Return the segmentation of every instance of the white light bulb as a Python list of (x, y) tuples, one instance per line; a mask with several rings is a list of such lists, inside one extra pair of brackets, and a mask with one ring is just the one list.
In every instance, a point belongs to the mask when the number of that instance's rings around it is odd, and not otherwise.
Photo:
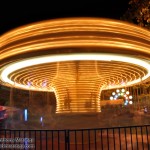
[(113, 97), (111, 95), (110, 100), (113, 100)]
[(125, 92), (125, 89), (120, 90), (123, 92)]
[(121, 91), (118, 89), (115, 91), (118, 93)]
[(113, 92), (112, 95), (115, 95), (115, 92)]

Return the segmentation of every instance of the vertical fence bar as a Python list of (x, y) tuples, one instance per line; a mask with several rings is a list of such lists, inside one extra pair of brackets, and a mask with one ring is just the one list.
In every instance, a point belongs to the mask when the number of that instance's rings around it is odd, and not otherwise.
[(9, 136), (11, 139), (11, 132), (13, 131), (9, 130)]
[(131, 139), (131, 144), (132, 150), (133, 150), (133, 145), (132, 132), (132, 127), (130, 127), (130, 131)]
[(102, 133), (103, 133), (101, 128), (101, 146), (102, 150), (103, 150), (103, 138)]
[(52, 150), (53, 150), (54, 146), (54, 145), (53, 142), (54, 144), (53, 137), (53, 131), (51, 131), (52, 141)]
[[(22, 138), (20, 136), (20, 130), (18, 130), (18, 138)], [(17, 144), (22, 144), (19, 140), (19, 143)]]
[(20, 130), (18, 131), (19, 133), (18, 132), (19, 138), (21, 137), (20, 134)]
[(28, 138), (30, 138), (31, 134), (31, 130), (28, 130)]
[(115, 144), (115, 138), (114, 127), (113, 129), (113, 138), (114, 146), (114, 150), (116, 149)]
[(47, 147), (48, 143), (47, 132), (49, 131), (45, 130), (46, 138), (46, 150), (48, 149), (48, 145)]
[[(25, 140), (26, 133), (24, 129), (24, 138)], [(23, 149), (25, 150), (25, 148)], [(25, 143), (24, 144), (25, 146)]]
[(58, 133), (58, 150), (60, 150), (60, 141), (59, 132), (61, 131), (56, 132)]
[(108, 150), (109, 150), (109, 138), (108, 131), (109, 131), (107, 127), (107, 142)]
[(84, 144), (83, 139), (84, 141), (83, 134), (83, 130), (81, 130), (82, 134), (82, 150), (84, 150)]
[[(14, 130), (14, 140), (13, 144), (15, 145), (16, 144), (15, 140), (16, 134), (16, 130)], [(14, 149), (15, 150), (15, 146)]]
[(144, 150), (144, 146), (143, 139), (143, 129), (141, 125), (141, 132), (142, 144), (143, 150)]
[(147, 138), (147, 142), (148, 150), (150, 148), (149, 145), (149, 144), (148, 132), (147, 125), (146, 127), (146, 132)]
[(68, 150), (67, 145), (67, 131), (65, 131), (65, 150)]
[(42, 134), (41, 133), (42, 131), (40, 129), (40, 150), (42, 150)]
[(94, 130), (95, 140), (95, 150), (97, 150), (97, 138), (96, 133), (96, 129)]
[(4, 133), (6, 139), (6, 130), (4, 130)]
[[(29, 138), (31, 138), (32, 131), (30, 129), (29, 132)], [(31, 144), (31, 143), (30, 142), (30, 144)]]
[[(6, 130), (4, 130), (4, 138), (8, 138), (6, 136)], [(6, 144), (6, 140), (5, 139), (4, 144)]]
[(118, 130), (119, 130), (119, 138), (120, 150), (122, 149), (121, 146), (121, 141), (120, 130), (120, 126)]
[(70, 150), (70, 133), (68, 129), (67, 131), (67, 144), (68, 150)]
[(76, 129), (75, 132), (75, 150), (77, 150), (77, 140)]
[(69, 130), (66, 130), (65, 133), (65, 150), (69, 150), (70, 146), (69, 139), (70, 138), (69, 135)]
[(35, 132), (34, 137), (35, 143), (34, 141), (35, 145), (35, 150), (36, 150), (36, 130), (35, 130), (34, 134)]
[(91, 146), (90, 145), (90, 130), (88, 130), (88, 137), (89, 149), (90, 150)]
[(127, 150), (127, 141), (126, 132), (126, 128), (124, 128), (125, 135), (125, 139), (126, 149)]
[(138, 138), (137, 127), (135, 127), (136, 133), (136, 137), (137, 149), (139, 149), (138, 144)]

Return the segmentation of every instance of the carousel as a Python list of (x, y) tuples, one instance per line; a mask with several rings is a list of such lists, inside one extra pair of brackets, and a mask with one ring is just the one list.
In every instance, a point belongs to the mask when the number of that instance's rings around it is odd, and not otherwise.
[(47, 21), (37, 22), (20, 27), (3, 34), (0, 39), (1, 51), (0, 64), (0, 80), (2, 85), (12, 88), (16, 88), (31, 91), (35, 91), (54, 92), (56, 97), (56, 113), (97, 113), (101, 111), (101, 106), (100, 99), (104, 91), (116, 89), (120, 89), (124, 87), (128, 88), (133, 94), (138, 95), (139, 92), (137, 87), (142, 84), (147, 84), (150, 80), (150, 32), (147, 30), (129, 23), (121, 21), (101, 18), (62, 18), (64, 19), (45, 20)]

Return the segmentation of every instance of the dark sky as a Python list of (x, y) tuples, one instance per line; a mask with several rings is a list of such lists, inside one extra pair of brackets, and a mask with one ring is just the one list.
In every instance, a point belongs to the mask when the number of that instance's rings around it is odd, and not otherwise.
[(22, 25), (37, 21), (41, 21), (41, 20), (57, 18), (68, 17), (97, 17), (103, 17), (116, 19), (120, 19), (120, 17), (124, 14), (128, 7), (129, 0), (98, 0), (96, 1), (92, 0), (84, 1), (82, 0), (78, 1), (74, 1), (70, 0), (70, 2), (65, 1), (61, 0), (53, 2), (51, 0), (44, 2), (46, 1), (38, 1), (38, 0), (31, 4), (31, 0), (27, 2), (27, 1), (20, 0), (20, 3), (14, 5), (14, 1), (9, 0), (8, 3), (2, 4), (1, 3), (0, 16), (0, 34), (2, 34), (9, 30)]

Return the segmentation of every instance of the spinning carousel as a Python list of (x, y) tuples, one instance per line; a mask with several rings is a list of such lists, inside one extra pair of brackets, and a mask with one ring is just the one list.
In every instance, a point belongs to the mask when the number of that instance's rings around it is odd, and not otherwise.
[(116, 20), (97, 18), (62, 18), (64, 19), (48, 20), (26, 25), (10, 31), (2, 35), (0, 39), (0, 80), (2, 85), (22, 89), (33, 91), (39, 91), (54, 92), (57, 100), (56, 109), (56, 113), (82, 113), (100, 112), (100, 98), (102, 90), (114, 89), (136, 85), (150, 80), (150, 32), (147, 30), (129, 23)]

